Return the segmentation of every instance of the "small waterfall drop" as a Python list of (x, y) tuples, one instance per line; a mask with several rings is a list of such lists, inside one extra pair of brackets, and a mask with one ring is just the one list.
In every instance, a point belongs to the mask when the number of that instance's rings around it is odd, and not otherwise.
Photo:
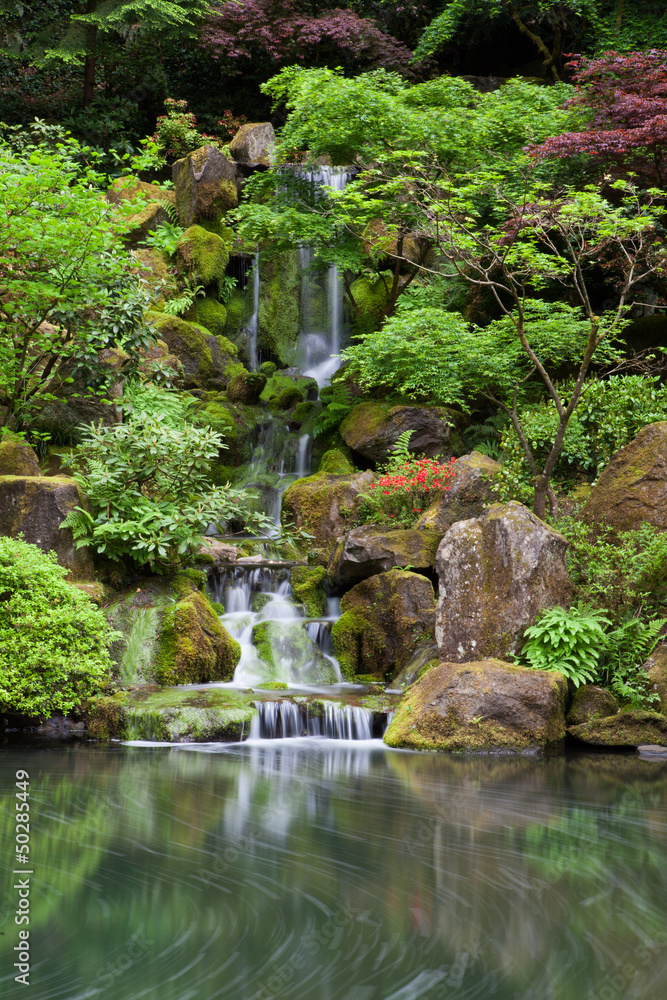
[(330, 702), (300, 705), (288, 700), (258, 702), (255, 704), (258, 714), (251, 724), (249, 739), (276, 739), (303, 736), (317, 736), (330, 739), (343, 740), (369, 740), (373, 738), (374, 721), (372, 711), (362, 707)]
[(254, 257), (251, 272), (252, 279), (251, 284), (252, 308), (252, 313), (247, 327), (248, 331), (248, 345), (249, 365), (250, 371), (257, 371), (259, 367), (257, 344), (260, 285), (259, 262), (259, 253), (256, 253)]

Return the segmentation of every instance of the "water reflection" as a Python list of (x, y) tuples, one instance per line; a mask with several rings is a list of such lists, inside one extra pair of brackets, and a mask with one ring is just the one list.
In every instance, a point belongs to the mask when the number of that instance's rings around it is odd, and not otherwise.
[[(13, 860), (13, 775), (18, 766), (30, 771), (33, 876), (31, 906), (32, 1000), (139, 1000), (441, 1000), (452, 997), (509, 1000), (659, 1000), (667, 986), (667, 763), (630, 757), (585, 755), (553, 759), (461, 757), (388, 752), (377, 742), (342, 744), (313, 738), (230, 746), (5, 751), (0, 759), (3, 792), (0, 829), (3, 857)], [(23, 987), (13, 983), (12, 950), (17, 941), (11, 880), (6, 879), (0, 908), (0, 995), (22, 996)]]

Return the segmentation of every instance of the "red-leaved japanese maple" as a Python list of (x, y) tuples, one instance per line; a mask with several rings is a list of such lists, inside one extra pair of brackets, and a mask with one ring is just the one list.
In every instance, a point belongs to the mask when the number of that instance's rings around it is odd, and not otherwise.
[(413, 54), (405, 45), (381, 30), (373, 20), (361, 17), (347, 9), (317, 9), (317, 5), (293, 0), (226, 0), (221, 3), (213, 3), (201, 33), (202, 44), (214, 54), (240, 63), (261, 56), (267, 57), (276, 65), (306, 61), (312, 64), (323, 64), (346, 57), (366, 66), (378, 65), (390, 70), (405, 71)]
[(617, 175), (633, 170), (649, 185), (663, 186), (667, 173), (667, 50), (650, 50), (622, 55), (612, 51), (593, 59), (577, 56), (570, 65), (575, 68), (574, 79), (578, 89), (569, 104), (579, 106), (592, 115), (585, 131), (566, 133), (549, 139), (532, 150), (539, 159), (552, 156), (565, 157), (583, 153), (599, 157), (605, 167)]

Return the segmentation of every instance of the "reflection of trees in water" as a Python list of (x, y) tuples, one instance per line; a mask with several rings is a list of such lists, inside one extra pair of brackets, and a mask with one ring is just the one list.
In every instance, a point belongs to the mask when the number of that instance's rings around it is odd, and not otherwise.
[[(133, 993), (163, 981), (161, 1000), (183, 998), (168, 982), (196, 955), (192, 975), (195, 984), (229, 958), (226, 1000), (252, 996), (287, 961), (281, 1000), (301, 983), (301, 1000), (319, 997), (315, 984), (326, 972), (332, 999), (350, 976), (387, 993), (425, 971), (436, 978), (422, 981), (424, 1000), (447, 995), (457, 967), (465, 997), (520, 997), (531, 985), (537, 995), (558, 998), (575, 976), (593, 990), (615, 962), (642, 947), (652, 960), (637, 964), (636, 988), (648, 990), (646, 975), (666, 966), (667, 949), (649, 950), (666, 923), (667, 769), (661, 763), (608, 755), (543, 760), (523, 757), (446, 757), (323, 745), (311, 740), (289, 745), (226, 747), (220, 751), (81, 748), (30, 754), (32, 830), (31, 847), (35, 870), (31, 931), (42, 940), (42, 955), (64, 954), (63, 976), (88, 987), (114, 953), (127, 955), (127, 938), (140, 926), (151, 944), (129, 973), (117, 965), (104, 998), (128, 1000), (126, 975), (132, 977)], [(3, 755), (0, 837), (5, 853), (13, 841), (12, 768), (26, 766), (25, 753)]]

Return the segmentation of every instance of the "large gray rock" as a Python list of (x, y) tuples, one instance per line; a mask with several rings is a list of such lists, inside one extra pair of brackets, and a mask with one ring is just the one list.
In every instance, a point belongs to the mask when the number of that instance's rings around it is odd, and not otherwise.
[(590, 523), (604, 522), (620, 530), (639, 528), (644, 522), (663, 529), (667, 528), (667, 422), (658, 422), (644, 427), (633, 441), (614, 455), (610, 463), (603, 471), (582, 511), (582, 517)]
[(636, 710), (635, 711), (621, 712), (615, 715), (590, 721), (582, 724), (568, 727), (568, 735), (588, 744), (596, 746), (625, 747), (637, 747), (643, 745), (667, 746), (667, 716), (656, 712)]
[(453, 476), (449, 481), (449, 489), (426, 510), (416, 523), (416, 527), (440, 531), (443, 535), (453, 523), (459, 521), (477, 517), (483, 514), (485, 507), (494, 497), (494, 483), (501, 469), (501, 465), (489, 457), (477, 452), (473, 452), (458, 459), (452, 464)]
[(38, 461), (37, 456), (30, 446), (17, 439), (5, 439), (0, 442), (0, 476), (19, 476), (38, 477), (42, 475)]
[(377, 574), (359, 583), (343, 596), (341, 603), (341, 616), (332, 629), (333, 648), (344, 675), (352, 680), (355, 674), (370, 674), (382, 679), (391, 679), (405, 666), (420, 643), (434, 639), (435, 599), (432, 583), (423, 576), (410, 572), (393, 569), (388, 572)]
[(314, 536), (312, 546), (327, 555), (354, 515), (360, 503), (360, 496), (369, 489), (373, 476), (371, 472), (344, 475), (321, 473), (297, 480), (285, 492), (282, 503), (282, 522), (292, 522), (296, 528), (305, 530)]
[(241, 127), (232, 140), (229, 146), (230, 153), (235, 161), (246, 163), (260, 163), (268, 165), (272, 159), (275, 148), (276, 138), (273, 127), (269, 121), (262, 123), (247, 123)]
[(24, 541), (36, 545), (45, 552), (55, 551), (59, 564), (69, 569), (72, 577), (81, 579), (91, 578), (93, 574), (92, 560), (86, 548), (76, 549), (71, 530), (67, 528), (60, 531), (60, 525), (75, 507), (86, 505), (86, 500), (75, 481), (66, 477), (46, 477), (41, 476), (0, 476), (0, 535), (15, 537), (22, 533)]
[(218, 221), (230, 210), (238, 205), (237, 166), (215, 146), (204, 146), (173, 163), (172, 172), (175, 189), (176, 202), (180, 223), (186, 229), (195, 223), (204, 220)]
[(386, 530), (374, 525), (363, 525), (350, 531), (338, 541), (330, 557), (327, 573), (331, 585), (337, 589), (344, 589), (361, 580), (396, 567), (405, 566), (421, 572), (427, 572), (433, 568), (439, 541), (441, 536), (439, 532), (413, 529), (397, 530)]
[(439, 597), (436, 614), (436, 635), (441, 659), (457, 662), (506, 656), (516, 651), (524, 631), (543, 607), (569, 604), (572, 590), (565, 562), (566, 540), (518, 502), (493, 504), (480, 518), (457, 522), (450, 528), (440, 544), (436, 564), (439, 581)]
[(445, 662), (428, 670), (405, 693), (384, 738), (389, 746), (426, 750), (469, 751), (498, 748), (519, 750), (545, 746), (563, 740), (565, 733), (564, 713), (567, 690), (565, 678), (557, 672), (534, 670), (512, 665), (497, 659), (458, 664)]
[(430, 457), (441, 455), (448, 458), (451, 454), (450, 439), (452, 427), (451, 415), (445, 408), (429, 406), (395, 406), (388, 410), (381, 402), (367, 401), (356, 405), (341, 424), (340, 432), (346, 444), (352, 449), (370, 461), (377, 463), (385, 462), (391, 449), (401, 434), (408, 430), (414, 431), (409, 442), (409, 450)]

